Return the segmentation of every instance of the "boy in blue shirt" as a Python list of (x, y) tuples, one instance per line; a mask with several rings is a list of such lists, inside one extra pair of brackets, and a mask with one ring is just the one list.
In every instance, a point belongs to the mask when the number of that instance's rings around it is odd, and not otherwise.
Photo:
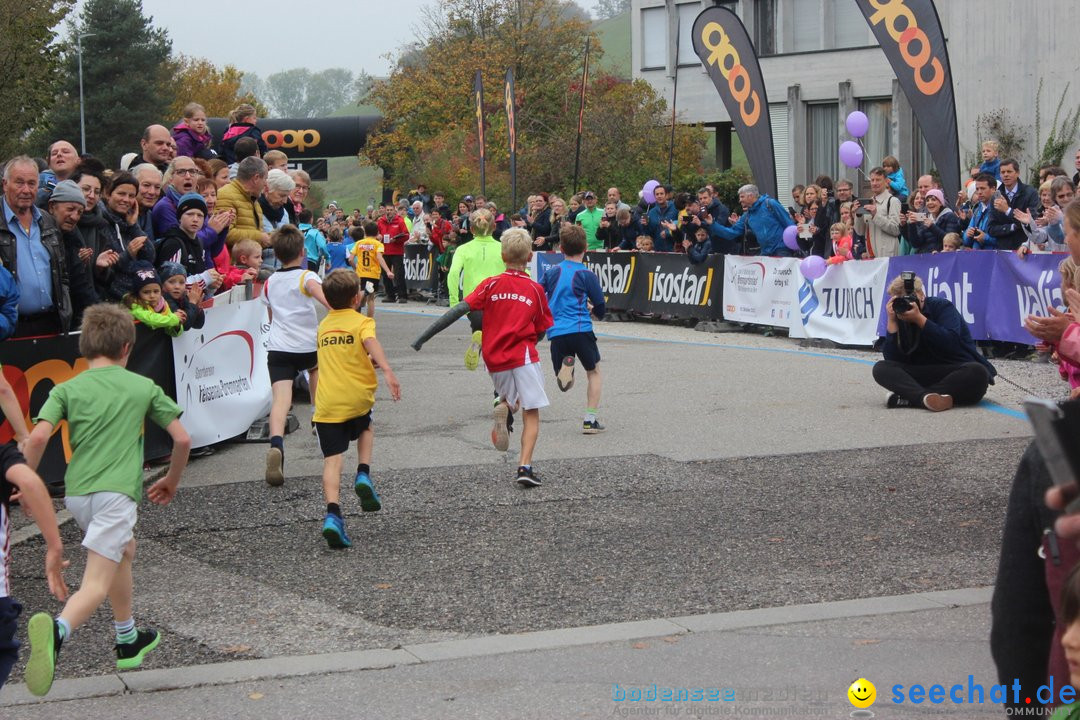
[(576, 356), (587, 372), (587, 405), (582, 428), (583, 434), (598, 434), (606, 429), (596, 418), (601, 394), (602, 380), (598, 365), (600, 356), (592, 326), (591, 314), (602, 319), (605, 309), (604, 295), (597, 276), (582, 263), (588, 245), (584, 229), (577, 225), (564, 225), (559, 234), (561, 246), (565, 257), (562, 263), (549, 267), (540, 283), (547, 294), (555, 325), (547, 331), (550, 342), (552, 360), (560, 390), (566, 392), (572, 387)]
[(343, 243), (343, 234), (340, 228), (334, 227), (329, 232), (328, 241), (326, 247), (326, 252), (329, 259), (329, 266), (327, 272), (337, 269), (349, 269), (347, 258), (348, 247)]

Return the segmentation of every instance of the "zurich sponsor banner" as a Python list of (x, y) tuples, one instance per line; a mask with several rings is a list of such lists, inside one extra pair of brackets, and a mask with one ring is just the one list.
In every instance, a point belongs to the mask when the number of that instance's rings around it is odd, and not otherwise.
[(875, 259), (856, 262), (847, 262), (829, 267), (824, 275), (812, 282), (799, 273), (795, 273), (796, 293), (799, 306), (799, 321), (791, 324), (790, 337), (826, 339), (845, 345), (873, 345), (877, 337), (878, 317), (888, 269), (888, 259)]
[(268, 327), (266, 307), (257, 300), (208, 309), (203, 329), (186, 332), (173, 340), (174, 367), (178, 402), (184, 411), (181, 420), (192, 439), (193, 447), (200, 447), (245, 433), (253, 422), (269, 412), (271, 401), (271, 388), (267, 370), (267, 352), (264, 342), (264, 332)]
[(431, 275), (433, 264), (433, 257), (424, 244), (411, 243), (405, 245), (404, 262), (406, 285), (409, 290), (423, 290), (431, 287)]
[(1023, 326), (1025, 318), (1029, 315), (1049, 316), (1051, 306), (1064, 311), (1064, 300), (1060, 285), (1059, 264), (1069, 255), (1065, 254), (1030, 254), (1023, 260), (1012, 253), (994, 253), (997, 260), (991, 284), (992, 290), (988, 299), (990, 311), (986, 323), (986, 331), (989, 338), (1035, 345), (1038, 340), (1029, 334)]
[(790, 328), (800, 320), (798, 292), (801, 275), (798, 271), (798, 260), (791, 258), (725, 255), (723, 278), (723, 319), (736, 322), (744, 322)]

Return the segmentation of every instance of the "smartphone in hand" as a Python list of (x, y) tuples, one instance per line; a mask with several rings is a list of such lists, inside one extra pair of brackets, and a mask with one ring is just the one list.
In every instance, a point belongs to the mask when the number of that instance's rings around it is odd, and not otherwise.
[(1035, 431), (1035, 440), (1052, 480), (1065, 497), (1067, 514), (1080, 511), (1080, 418), (1080, 401), (1070, 401), (1059, 404), (1045, 399), (1030, 398), (1023, 404)]

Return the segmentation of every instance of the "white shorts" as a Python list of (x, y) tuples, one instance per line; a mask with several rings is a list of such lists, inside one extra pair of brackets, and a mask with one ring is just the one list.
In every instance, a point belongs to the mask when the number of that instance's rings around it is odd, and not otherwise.
[(495, 390), (512, 409), (520, 404), (520, 408), (525, 410), (536, 409), (549, 406), (549, 401), (544, 390), (544, 382), (543, 373), (539, 362), (508, 370), (490, 373)]
[(65, 498), (65, 504), (84, 533), (83, 546), (117, 563), (121, 562), (125, 549), (133, 537), (133, 531), (137, 518), (137, 504), (127, 495), (114, 492), (98, 492), (83, 496), (71, 496)]

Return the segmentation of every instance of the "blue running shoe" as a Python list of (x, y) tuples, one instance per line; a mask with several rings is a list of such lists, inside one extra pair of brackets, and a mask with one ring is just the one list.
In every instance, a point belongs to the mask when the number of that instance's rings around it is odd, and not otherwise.
[(346, 532), (342, 518), (332, 514), (327, 514), (325, 518), (322, 533), (331, 548), (338, 549), (351, 547), (352, 543)]
[(367, 473), (362, 472), (357, 474), (356, 480), (354, 486), (355, 491), (361, 502), (361, 507), (364, 512), (373, 512), (381, 510), (381, 501), (373, 486), (369, 476)]

